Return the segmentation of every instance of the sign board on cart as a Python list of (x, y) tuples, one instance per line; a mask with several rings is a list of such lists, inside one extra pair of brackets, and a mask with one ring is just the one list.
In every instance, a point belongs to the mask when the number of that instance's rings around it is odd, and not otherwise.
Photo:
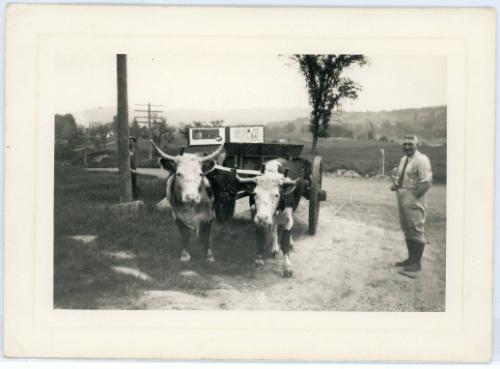
[(215, 145), (219, 145), (226, 142), (226, 131), (224, 127), (208, 127), (204, 128), (189, 128), (188, 143), (189, 146), (200, 146)]
[(229, 142), (236, 143), (264, 143), (264, 126), (254, 126), (252, 127), (229, 127)]
[(240, 126), (238, 127), (213, 127), (193, 128), (189, 128), (188, 143), (189, 146), (200, 146), (219, 145), (226, 142), (241, 143), (264, 143), (264, 126)]

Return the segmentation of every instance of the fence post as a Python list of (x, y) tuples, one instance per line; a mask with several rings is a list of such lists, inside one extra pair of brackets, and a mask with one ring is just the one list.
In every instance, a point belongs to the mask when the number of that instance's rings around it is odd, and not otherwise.
[(83, 163), (84, 167), (87, 167), (88, 165), (88, 160), (87, 160), (89, 145), (89, 127), (87, 127), (86, 130), (85, 145), (84, 150), (84, 154)]
[[(151, 117), (151, 103), (148, 103), (148, 126), (149, 140), (151, 141), (153, 138), (152, 134)], [(148, 159), (152, 160), (151, 159), (153, 158), (152, 145), (148, 144), (149, 149), (148, 154)], [(158, 142), (158, 145), (162, 144), (160, 143), (162, 142)]]

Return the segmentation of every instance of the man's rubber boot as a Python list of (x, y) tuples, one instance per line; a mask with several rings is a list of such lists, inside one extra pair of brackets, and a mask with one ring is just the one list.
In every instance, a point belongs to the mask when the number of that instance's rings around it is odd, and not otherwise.
[(410, 240), (406, 239), (405, 239), (408, 251), (408, 257), (406, 260), (398, 262), (395, 263), (395, 266), (399, 267), (403, 267), (411, 264), (412, 260), (413, 258), (414, 260), (414, 251), (413, 246)]
[(413, 241), (412, 242), (415, 251), (414, 252), (414, 260), (408, 265), (404, 267), (404, 271), (411, 272), (416, 272), (421, 270), (421, 260), (423, 253), (425, 245), (425, 243)]

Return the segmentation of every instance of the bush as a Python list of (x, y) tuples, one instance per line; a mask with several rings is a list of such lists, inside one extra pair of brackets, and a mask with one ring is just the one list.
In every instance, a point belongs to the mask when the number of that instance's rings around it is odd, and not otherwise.
[(56, 144), (55, 147), (54, 157), (56, 161), (61, 162), (69, 162), (73, 164), (79, 164), (83, 163), (83, 151), (75, 151), (73, 145), (67, 143), (65, 144)]

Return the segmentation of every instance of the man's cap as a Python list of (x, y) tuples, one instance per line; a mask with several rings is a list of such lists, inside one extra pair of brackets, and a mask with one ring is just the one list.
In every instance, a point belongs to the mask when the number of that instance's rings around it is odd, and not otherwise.
[(129, 140), (134, 142), (138, 140), (133, 136), (129, 136)]
[(403, 139), (402, 144), (412, 144), (417, 145), (418, 143), (418, 139), (416, 135), (405, 135)]

